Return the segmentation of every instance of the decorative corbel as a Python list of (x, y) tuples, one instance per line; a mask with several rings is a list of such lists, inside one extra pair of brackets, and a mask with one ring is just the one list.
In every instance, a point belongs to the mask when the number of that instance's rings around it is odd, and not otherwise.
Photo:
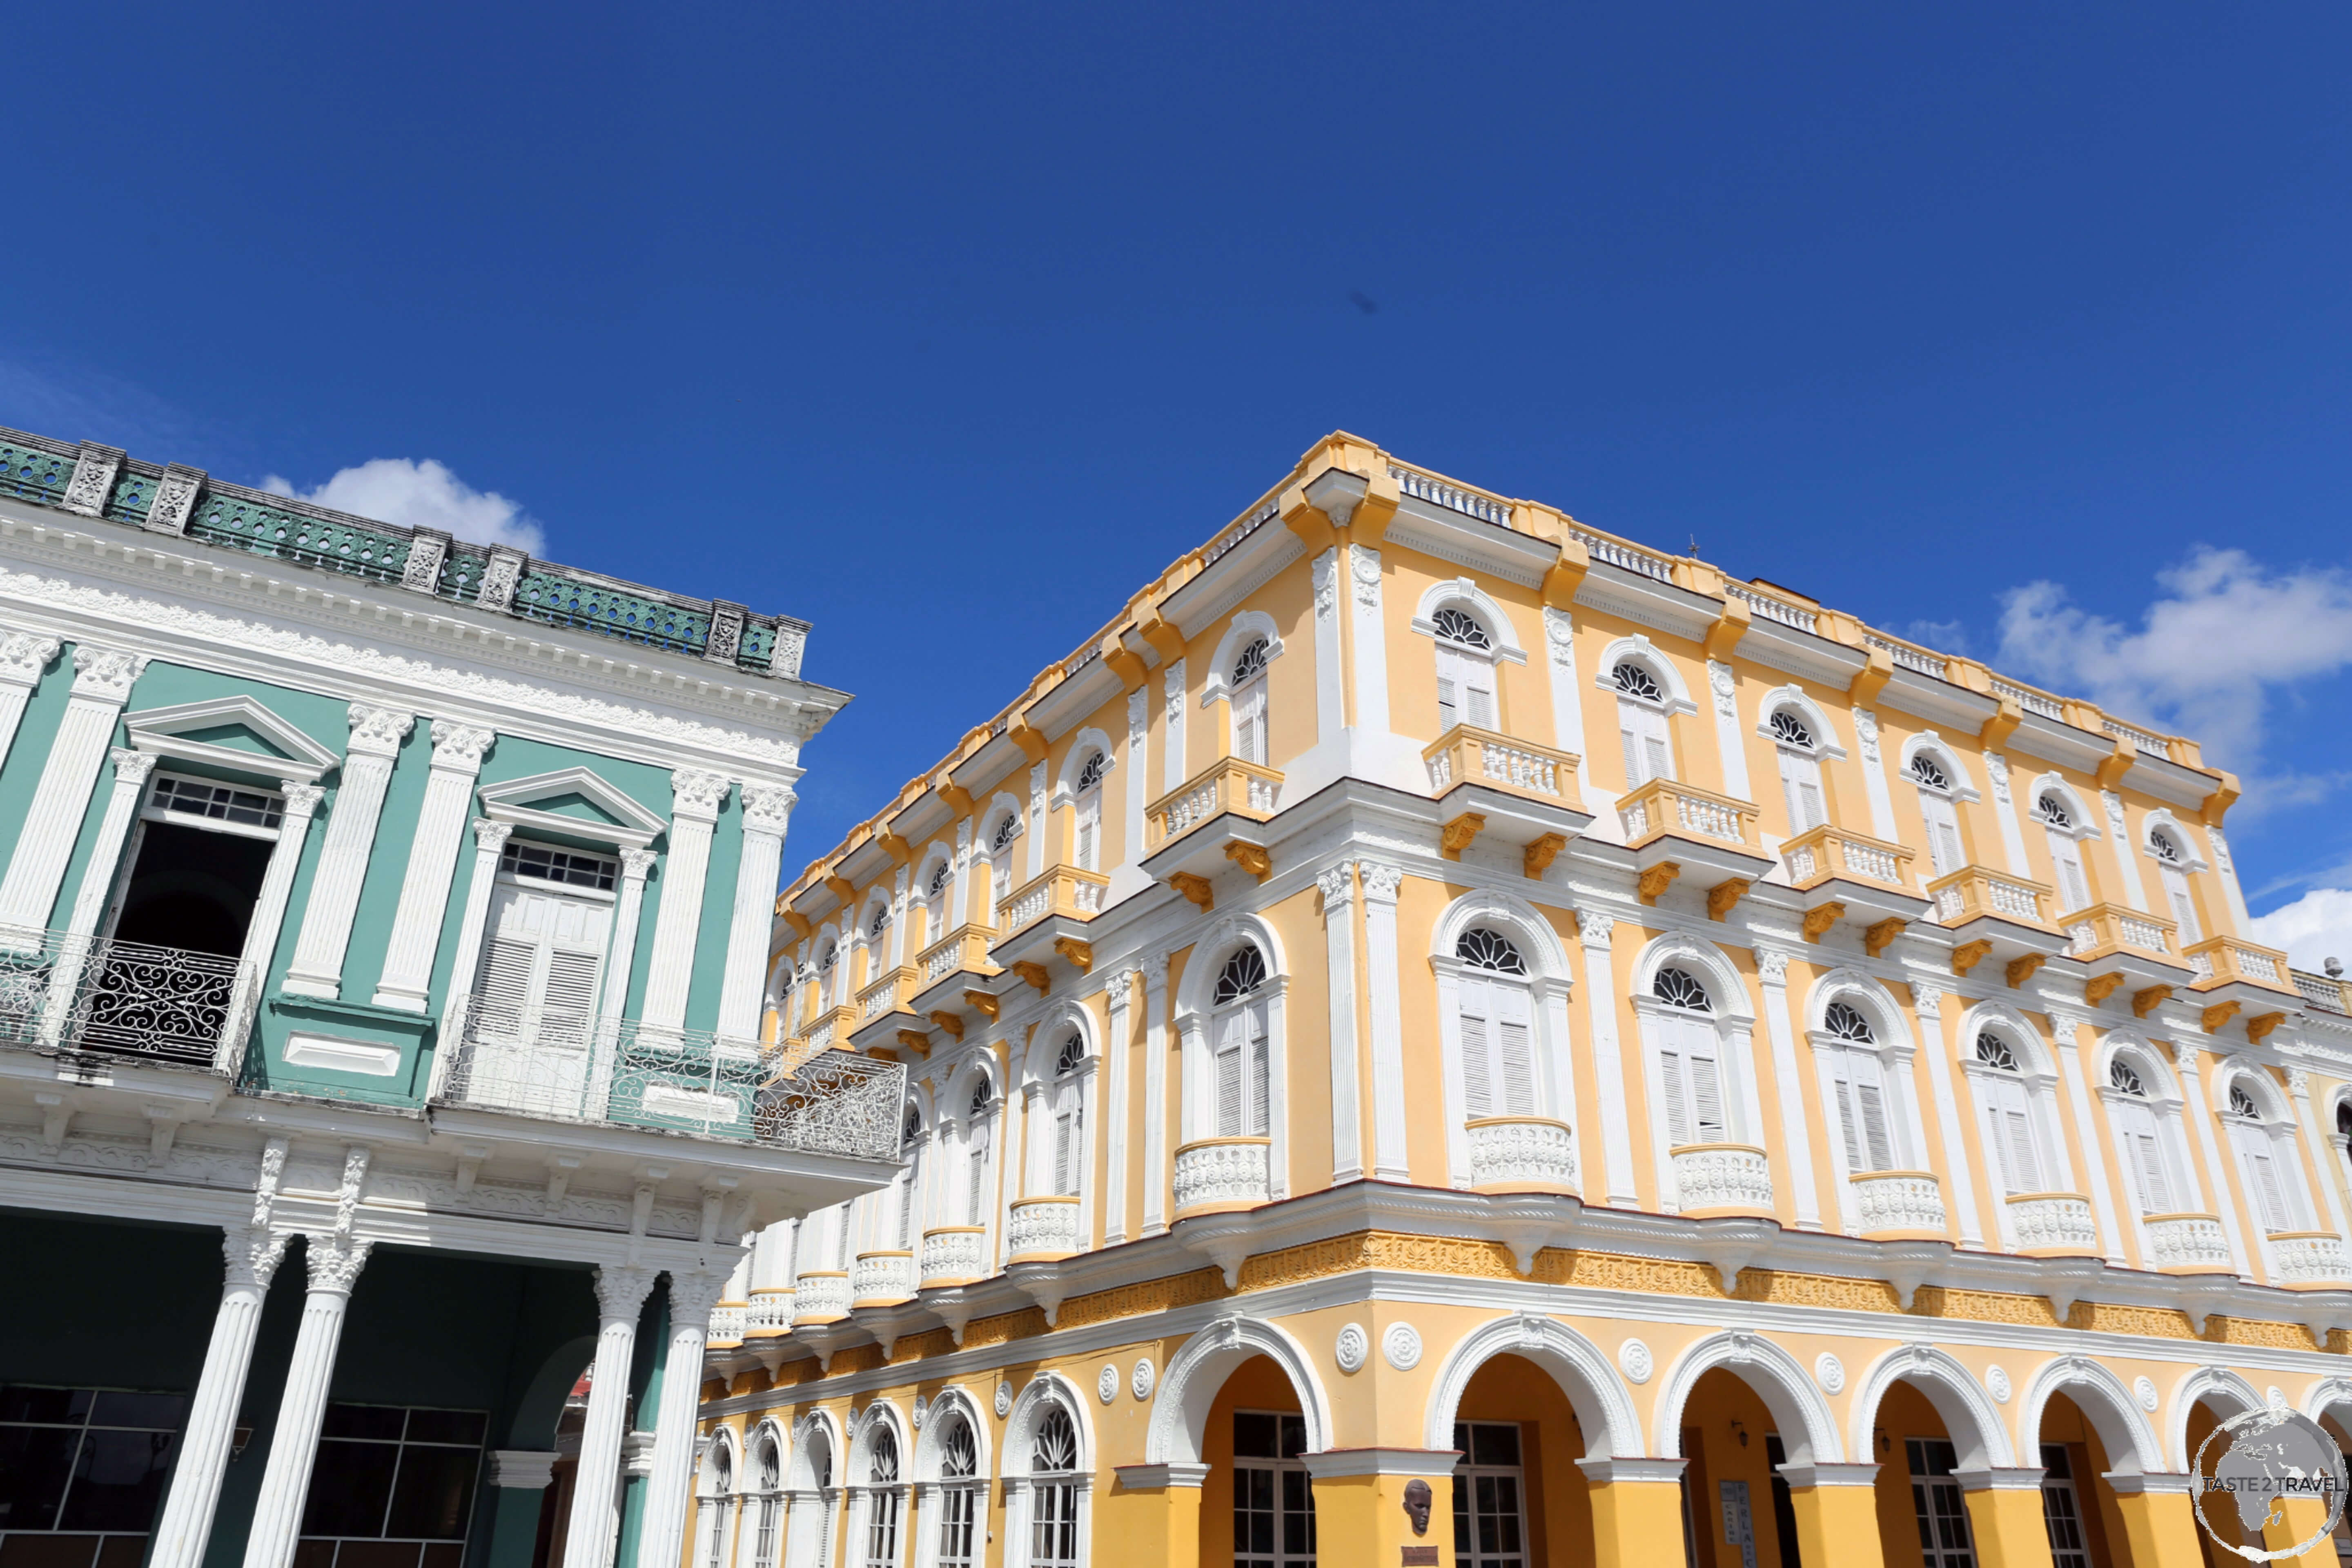
[(1953, 950), (1951, 960), (1953, 973), (1964, 977), (1993, 950), (1990, 940), (1981, 939), (1961, 944)]
[(1171, 875), (1168, 880), (1171, 887), (1202, 910), (1211, 910), (1213, 906), (1213, 890), (1209, 879), (1192, 873), (1178, 872)]
[(2131, 1003), (2136, 1018), (2146, 1018), (2160, 1005), (2171, 998), (2175, 988), (2168, 984), (2159, 984), (2138, 990), (2132, 994)]
[(1555, 833), (1548, 833), (1540, 836), (1526, 846), (1523, 851), (1523, 875), (1530, 880), (1540, 879), (1565, 847), (1568, 841), (1565, 836)]
[(2023, 717), (2022, 709), (2013, 700), (2003, 698), (1999, 700), (1996, 712), (1980, 726), (1979, 736), (1980, 745), (1989, 750), (2000, 748), (2020, 725)]
[(1654, 906), (1658, 899), (1680, 874), (1679, 864), (1668, 861), (1656, 864), (1640, 873), (1637, 882), (1637, 891), (1643, 904)]
[(2137, 748), (2128, 738), (2117, 736), (2113, 738), (2113, 745), (2109, 755), (2100, 761), (2095, 771), (2095, 777), (2102, 790), (2120, 790), (2126, 776), (2138, 757)]
[(1867, 704), (1873, 701), (1892, 678), (1894, 668), (1891, 655), (1885, 649), (1867, 647), (1865, 665), (1855, 673), (1849, 684), (1849, 697), (1854, 704)]
[(2246, 1024), (2246, 1033), (2250, 1042), (2258, 1045), (2286, 1020), (2284, 1012), (2272, 1012), (2250, 1016)]
[(1706, 906), (1710, 920), (1723, 921), (1752, 887), (1751, 879), (1743, 878), (1730, 878), (1707, 890)]
[(1462, 851), (1469, 846), (1486, 825), (1486, 818), (1482, 814), (1466, 812), (1442, 826), (1440, 845), (1441, 854), (1449, 860), (1459, 860)]
[(985, 991), (972, 989), (963, 992), (963, 999), (967, 1005), (991, 1020), (997, 1019), (1000, 1012), (1000, 1001), (994, 994)]
[(2032, 976), (2047, 963), (2047, 956), (2040, 953), (2028, 953), (2010, 962), (2005, 968), (2005, 978), (2010, 988), (2017, 988)]
[(1873, 923), (1864, 931), (1864, 943), (1867, 953), (1874, 957), (1880, 956), (1907, 928), (1907, 922), (1900, 918), (1890, 917)]
[(1054, 951), (1072, 963), (1082, 974), (1090, 973), (1094, 960), (1091, 943), (1076, 938), (1065, 936), (1055, 938), (1053, 944)]
[(1726, 595), (1717, 619), (1708, 626), (1702, 639), (1706, 656), (1710, 660), (1730, 662), (1735, 649), (1752, 624), (1752, 610), (1746, 601)]
[(2091, 976), (2085, 981), (2084, 998), (2089, 1005), (2095, 1006), (2103, 1005), (2106, 999), (2125, 984), (2126, 977), (2122, 972), (2113, 972), (2108, 973)]
[(2233, 1000), (2227, 1000), (2208, 1005), (2202, 1010), (2200, 1021), (2204, 1032), (2210, 1035), (2218, 1031), (2242, 1010), (2242, 1003)]
[(1822, 936), (1844, 916), (1847, 909), (1843, 902), (1832, 900), (1822, 903), (1808, 910), (1802, 919), (1802, 931), (1806, 942), (1817, 943)]
[(1033, 961), (1017, 961), (1010, 966), (1016, 976), (1041, 994), (1046, 994), (1049, 989), (1049, 975), (1043, 965)]
[(932, 1024), (955, 1040), (961, 1041), (964, 1035), (964, 1024), (961, 1015), (948, 1009), (938, 1009), (928, 1015)]
[(902, 1028), (897, 1031), (897, 1040), (902, 1047), (927, 1058), (930, 1047), (929, 1036), (922, 1030)]
[(1225, 845), (1224, 855), (1262, 883), (1271, 873), (1270, 853), (1264, 847), (1240, 840), (1234, 840)]

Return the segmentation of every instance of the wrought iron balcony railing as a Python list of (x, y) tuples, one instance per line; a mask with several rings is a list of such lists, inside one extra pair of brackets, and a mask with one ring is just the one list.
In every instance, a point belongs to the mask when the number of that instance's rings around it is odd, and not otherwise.
[(246, 966), (235, 957), (134, 942), (99, 940), (51, 930), (0, 926), (0, 1045), (66, 1057), (87, 1055), (136, 1058), (224, 1073), (236, 1069), (251, 1026), (257, 989)]
[(880, 1160), (898, 1157), (904, 1067), (846, 1051), (782, 1046), (627, 1020), (571, 1031), (547, 1026), (530, 1036), (502, 1031), (495, 1009), (478, 1003), (436, 1098), (446, 1103), (510, 1110), (562, 1120), (687, 1132), (800, 1151)]

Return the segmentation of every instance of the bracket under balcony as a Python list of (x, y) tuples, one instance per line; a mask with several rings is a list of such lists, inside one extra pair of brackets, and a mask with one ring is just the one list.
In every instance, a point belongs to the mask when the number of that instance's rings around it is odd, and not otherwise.
[(1463, 723), (1455, 726), (1423, 752), (1432, 795), (1437, 802), (1443, 853), (1454, 859), (1474, 841), (1502, 844), (1519, 850), (1524, 875), (1538, 879), (1568, 842), (1582, 834), (1593, 818), (1583, 807), (1577, 781), (1577, 756)]
[(1824, 824), (1795, 837), (1781, 847), (1780, 860), (1790, 883), (1803, 901), (1803, 933), (1813, 942), (1842, 920), (1862, 926), (1867, 949), (1875, 956), (1907, 927), (1927, 918), (1932, 905), (1912, 889), (1910, 866), (1913, 857), (1906, 847)]
[(1279, 808), (1284, 774), (1276, 769), (1226, 756), (1146, 807), (1149, 848), (1141, 867), (1154, 880), (1174, 886), (1194, 900), (1226, 867), (1237, 864), (1261, 880), (1271, 872), (1269, 821)]
[(1646, 900), (1652, 900), (1674, 880), (1711, 889), (1736, 879), (1753, 884), (1772, 869), (1774, 862), (1761, 854), (1756, 837), (1756, 805), (1666, 778), (1650, 780), (1621, 798), (1618, 806), (1621, 826)]

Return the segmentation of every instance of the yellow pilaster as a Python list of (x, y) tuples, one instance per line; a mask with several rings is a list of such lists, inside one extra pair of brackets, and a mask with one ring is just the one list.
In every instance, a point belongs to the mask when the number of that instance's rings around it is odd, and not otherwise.
[(2200, 1537), (2188, 1490), (2189, 1477), (2174, 1475), (2154, 1477), (2110, 1475), (2106, 1479), (2116, 1489), (2116, 1500), (2124, 1526), (2130, 1568), (2204, 1568), (2206, 1559), (2199, 1544)]
[(2294, 1556), (2279, 1558), (2275, 1562), (2296, 1564), (2298, 1568), (2338, 1568), (2338, 1559), (2331, 1538), (2321, 1533), (2326, 1521), (2325, 1504), (2314, 1498), (2282, 1499), (2273, 1508), (2271, 1520), (2264, 1525), (2264, 1546), (2273, 1552), (2284, 1551), (2316, 1535), (2320, 1538), (2308, 1551)]
[(1597, 1568), (1683, 1568), (1686, 1562), (1681, 1508), (1681, 1472), (1685, 1462), (1679, 1459), (1632, 1458), (1579, 1461), (1588, 1481), (1594, 1537), (1593, 1561)]
[(2053, 1568), (2039, 1480), (2041, 1471), (2037, 1469), (1993, 1472), (1999, 1484), (1969, 1489), (1964, 1494), (1979, 1568)]
[[(1454, 1568), (1451, 1501), (1451, 1474), (1457, 1457), (1453, 1450), (1368, 1448), (1334, 1450), (1307, 1456), (1315, 1504), (1318, 1562), (1396, 1568)], [(1417, 1511), (1407, 1505), (1419, 1500), (1415, 1487), (1426, 1489), (1426, 1508)], [(1416, 1531), (1416, 1518), (1426, 1522)]]
[(1106, 1544), (1116, 1542), (1116, 1561), (1140, 1568), (1196, 1568), (1200, 1559), (1200, 1521), (1202, 1485), (1208, 1466), (1199, 1464), (1118, 1466), (1116, 1483), (1108, 1493), (1098, 1497), (1094, 1533), (1098, 1555)]
[(1885, 1568), (1874, 1485), (1876, 1464), (1791, 1467), (1787, 1473), (1791, 1484), (1790, 1497), (1799, 1543), (1799, 1559), (1805, 1563), (1836, 1563), (1841, 1568)]

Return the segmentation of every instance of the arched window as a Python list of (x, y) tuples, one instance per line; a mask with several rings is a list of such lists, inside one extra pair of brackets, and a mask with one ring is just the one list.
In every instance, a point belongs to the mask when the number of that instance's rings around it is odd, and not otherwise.
[(877, 1422), (868, 1439), (868, 1486), (873, 1489), (867, 1495), (864, 1558), (860, 1568), (898, 1568), (899, 1530), (903, 1492), (900, 1487), (898, 1446), (891, 1427)]
[(1021, 831), (1018, 814), (1008, 812), (999, 822), (990, 837), (990, 848), (992, 900), (1000, 906), (1009, 895), (1013, 858), (1009, 849)]
[(1956, 791), (1948, 773), (1935, 758), (1924, 751), (1914, 753), (1907, 773), (1915, 784), (1927, 828), (1933, 868), (1938, 878), (1961, 870), (1966, 863), (1955, 802)]
[(902, 1123), (901, 1154), (905, 1163), (898, 1180), (898, 1193), (896, 1247), (900, 1250), (911, 1250), (917, 1233), (917, 1213), (922, 1189), (922, 1168), (925, 1141), (921, 1111), (910, 1103), (906, 1109)]
[(2033, 1105), (2015, 1052), (2000, 1036), (1990, 1030), (1979, 1032), (1974, 1048), (1991, 1129), (1992, 1152), (2007, 1194), (2012, 1197), (2048, 1191), (2052, 1183), (2041, 1152)]
[(819, 982), (816, 1003), (818, 1010), (840, 1005), (843, 999), (840, 994), (841, 969), (837, 963), (839, 955), (839, 942), (828, 942), (822, 951), (816, 966)]
[(2188, 879), (2189, 858), (2173, 832), (2160, 826), (2149, 830), (2148, 846), (2158, 864), (2158, 873), (2166, 893), (2168, 907), (2179, 926), (2179, 941), (2186, 946), (2202, 940), (2200, 925)]
[(1262, 637), (1250, 642), (1237, 657), (1229, 680), (1233, 733), (1233, 754), (1241, 760), (1261, 764), (1267, 763), (1268, 722), (1265, 679), (1270, 653), (1270, 642)]
[(705, 1568), (726, 1568), (726, 1552), (730, 1535), (728, 1521), (732, 1502), (732, 1463), (730, 1451), (723, 1442), (714, 1444), (706, 1470), (707, 1492), (698, 1501), (702, 1541), (700, 1556)]
[(1821, 826), (1825, 820), (1822, 776), (1818, 743), (1810, 727), (1797, 711), (1784, 706), (1770, 713), (1769, 727), (1776, 747), (1786, 809), (1792, 835)]
[(2047, 791), (2037, 799), (2036, 813), (2045, 827), (2045, 837), (2055, 870), (2061, 914), (2084, 910), (2093, 902), (2077, 838), (2078, 829), (2072, 810), (2054, 791)]
[(2284, 1124), (2272, 1122), (2242, 1079), (2230, 1084), (2223, 1120), (2238, 1161), (2248, 1201), (2267, 1233), (2273, 1235), (2303, 1228), (2302, 1218), (2296, 1200), (2298, 1188), (2284, 1168), (2291, 1145)]
[(1056, 1404), (1045, 1413), (1035, 1436), (1031, 1459), (1033, 1472), (1030, 1568), (1078, 1568), (1080, 1546), (1077, 1500), (1078, 1449), (1075, 1427), (1069, 1414)]
[(755, 1465), (755, 1483), (759, 1495), (753, 1537), (752, 1568), (776, 1568), (782, 1504), (782, 1461), (774, 1441), (763, 1440), (759, 1447)]
[(1466, 1119), (1474, 1121), (1490, 1117), (1531, 1115), (1537, 1112), (1531, 1001), (1527, 965), (1519, 950), (1508, 938), (1489, 929), (1473, 927), (1461, 933), (1454, 954), (1465, 966), (1458, 981), (1458, 1010)]
[(1087, 757), (1076, 780), (1076, 858), (1078, 869), (1099, 871), (1102, 793), (1101, 786), (1106, 770), (1106, 753), (1097, 750)]
[(990, 849), (992, 854), (998, 854), (1009, 847), (1017, 836), (1019, 827), (1019, 819), (1016, 814), (1007, 813), (1005, 816), (998, 823), (990, 839)]
[(890, 926), (892, 915), (891, 905), (886, 900), (877, 908), (869, 922), (867, 935), (869, 942), (878, 942)]
[(2172, 1214), (2180, 1209), (2162, 1131), (2144, 1078), (2131, 1064), (2118, 1056), (2110, 1064), (2109, 1081), (2114, 1093), (2110, 1099), (2116, 1128), (2143, 1217)]
[(1493, 643), (1486, 630), (1473, 616), (1456, 607), (1441, 608), (1432, 619), (1436, 637), (1436, 673), (1441, 734), (1462, 723), (1486, 729), (1496, 728), (1496, 667)]
[(1874, 1026), (1866, 1016), (1845, 1002), (1832, 1002), (1823, 1012), (1823, 1032), (1834, 1045), (1826, 1054), (1840, 1114), (1841, 1132), (1849, 1172), (1865, 1173), (1896, 1169), (1886, 1089)]
[(933, 869), (926, 883), (925, 895), (928, 901), (927, 942), (934, 943), (944, 939), (953, 924), (950, 907), (953, 877), (952, 862), (943, 857)]
[(992, 1131), (992, 1104), (989, 1088), (984, 1081), (975, 1087), (968, 1109), (965, 1139), (966, 1190), (966, 1224), (976, 1227), (987, 1224), (987, 1178)]
[(1727, 1139), (1718, 1034), (1712, 1018), (1713, 1004), (1705, 987), (1687, 970), (1663, 966), (1653, 980), (1653, 994), (1665, 1005), (1659, 1013), (1658, 1039), (1670, 1143), (1673, 1148), (1722, 1142)]
[(1268, 976), (1264, 956), (1253, 943), (1244, 942), (1220, 970), (1212, 1002), (1213, 1053), (1217, 1137), (1267, 1136), (1269, 1131), (1270, 1046), (1268, 1006), (1264, 994)]
[(986, 1481), (978, 1475), (978, 1444), (971, 1424), (960, 1411), (944, 1417), (947, 1425), (941, 1442), (941, 1505), (936, 1568), (981, 1568), (980, 1548), (985, 1538), (979, 1529), (979, 1516)]
[(1614, 666), (1610, 676), (1618, 695), (1617, 701), (1627, 784), (1630, 789), (1655, 778), (1673, 778), (1675, 772), (1664, 692), (1651, 671), (1634, 659), (1623, 659)]
[(1053, 1145), (1052, 1194), (1067, 1196), (1077, 1196), (1084, 1159), (1081, 1068), (1085, 1059), (1084, 1039), (1073, 1029), (1060, 1046), (1052, 1089)]
[(796, 1443), (807, 1486), (819, 1495), (814, 1499), (796, 1500), (787, 1521), (787, 1568), (818, 1568), (829, 1562), (836, 1519), (831, 1495), (834, 1484), (831, 1434), (824, 1425), (813, 1421), (797, 1429)]

